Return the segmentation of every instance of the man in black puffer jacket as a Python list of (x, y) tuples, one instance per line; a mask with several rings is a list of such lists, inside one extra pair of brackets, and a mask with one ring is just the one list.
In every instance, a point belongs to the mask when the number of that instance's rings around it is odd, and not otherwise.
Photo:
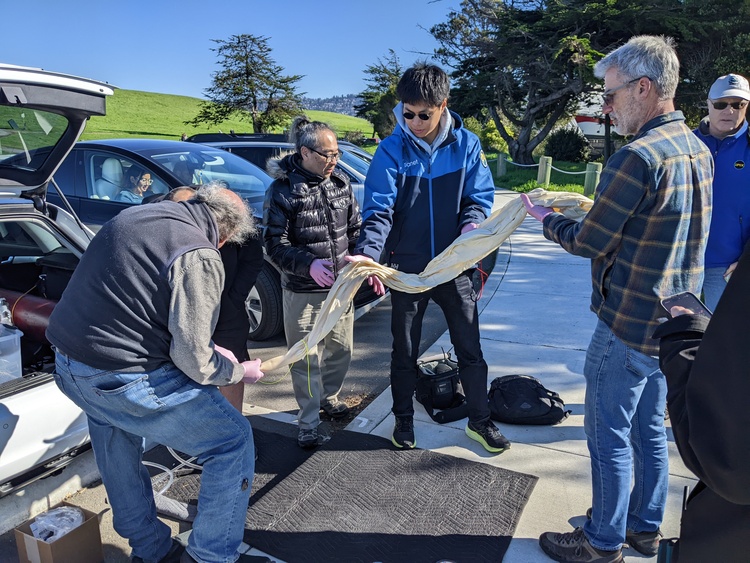
[[(360, 211), (347, 179), (334, 170), (339, 153), (336, 135), (326, 124), (298, 117), (292, 125), (292, 140), (295, 144), (296, 152), (281, 159), (268, 161), (268, 172), (275, 180), (267, 191), (264, 238), (268, 255), (282, 272), (284, 323), (287, 342), (290, 347), (309, 333), (337, 275), (346, 264), (344, 257), (351, 252), (358, 238), (361, 221)], [(333, 417), (344, 417), (349, 409), (338, 397), (350, 363), (353, 340), (353, 309), (351, 305), (333, 329), (307, 358), (294, 364), (291, 371), (295, 396), (300, 408), (298, 415), (298, 444), (304, 448), (312, 448), (326, 441), (328, 437), (318, 432), (320, 408)]]

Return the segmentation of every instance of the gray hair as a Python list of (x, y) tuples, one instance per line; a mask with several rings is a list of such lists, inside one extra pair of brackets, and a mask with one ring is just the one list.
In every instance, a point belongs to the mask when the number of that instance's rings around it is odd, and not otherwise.
[(679, 61), (676, 53), (674, 40), (670, 37), (642, 35), (633, 37), (624, 45), (609, 53), (594, 66), (594, 73), (599, 78), (603, 78), (607, 71), (614, 67), (626, 80), (635, 80), (642, 77), (647, 77), (654, 83), (656, 92), (661, 100), (670, 100), (674, 98), (679, 79)]
[(317, 148), (319, 145), (320, 134), (324, 131), (329, 131), (336, 137), (335, 133), (330, 126), (325, 123), (317, 121), (310, 121), (307, 116), (302, 115), (295, 118), (291, 126), (288, 138), (289, 142), (294, 143), (296, 151), (300, 153), (301, 147)]
[(222, 182), (215, 181), (199, 186), (195, 194), (194, 201), (205, 203), (210, 209), (216, 220), (220, 240), (232, 243), (241, 243), (251, 236), (256, 236), (258, 231), (256, 223), (246, 202), (233, 192)]

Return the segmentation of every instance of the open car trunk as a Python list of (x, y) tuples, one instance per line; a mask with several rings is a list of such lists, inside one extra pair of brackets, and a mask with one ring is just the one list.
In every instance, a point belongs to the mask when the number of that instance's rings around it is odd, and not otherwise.
[(106, 96), (113, 94), (112, 88), (103, 83), (52, 72), (0, 63), (0, 299), (0, 409), (0, 497), (32, 480), (59, 470), (88, 445), (89, 438), (86, 418), (82, 411), (61, 393), (54, 381), (54, 354), (45, 336), (48, 320), (73, 270), (93, 235), (72, 215), (46, 203), (46, 192), (49, 181), (77, 140), (90, 116), (105, 114)]

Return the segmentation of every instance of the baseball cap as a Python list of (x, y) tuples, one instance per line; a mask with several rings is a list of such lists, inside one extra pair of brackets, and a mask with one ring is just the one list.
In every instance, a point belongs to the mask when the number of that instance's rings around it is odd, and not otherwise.
[(709, 91), (708, 98), (712, 100), (716, 100), (720, 98), (731, 97), (738, 97), (746, 100), (750, 100), (750, 86), (747, 79), (740, 75), (734, 74), (728, 74), (717, 79), (711, 87)]

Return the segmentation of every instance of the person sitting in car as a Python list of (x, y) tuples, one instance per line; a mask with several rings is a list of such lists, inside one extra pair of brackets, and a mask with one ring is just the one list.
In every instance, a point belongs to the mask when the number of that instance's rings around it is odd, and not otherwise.
[(153, 183), (150, 173), (139, 167), (135, 166), (131, 166), (125, 174), (125, 179), (126, 187), (115, 196), (114, 201), (140, 204)]

